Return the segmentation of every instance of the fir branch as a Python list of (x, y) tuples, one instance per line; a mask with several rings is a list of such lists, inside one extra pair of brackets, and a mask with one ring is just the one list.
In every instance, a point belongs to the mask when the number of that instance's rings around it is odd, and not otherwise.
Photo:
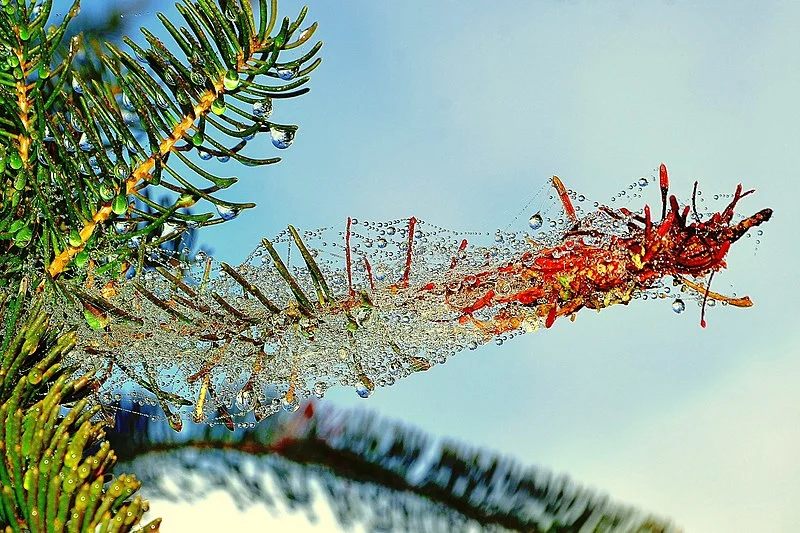
[[(581, 486), (564, 475), (556, 476), (545, 470), (525, 466), (512, 459), (451, 440), (440, 442), (414, 428), (385, 420), (365, 411), (318, 410), (312, 402), (294, 415), (274, 416), (254, 426), (245, 424), (232, 433), (223, 429), (221, 417), (216, 424), (192, 428), (187, 436), (166, 431), (152, 407), (144, 403), (118, 405), (117, 424), (109, 436), (124, 463), (145, 479), (152, 495), (174, 500), (195, 500), (211, 485), (230, 492), (237, 502), (262, 502), (271, 508), (275, 499), (286, 499), (307, 510), (317, 505), (310, 481), (314, 480), (330, 490), (323, 491), (343, 527), (352, 527), (354, 522), (373, 520), (372, 527), (387, 531), (417, 530), (414, 519), (448, 521), (457, 529), (471, 529), (468, 525), (514, 531), (635, 531), (656, 533), (679, 531), (670, 521), (632, 507), (609, 501), (609, 497)], [(162, 476), (167, 475), (182, 489), (178, 494), (163, 487)], [(273, 493), (262, 480), (271, 472), (275, 480)], [(392, 501), (393, 513), (379, 513), (385, 501)], [(188, 480), (198, 475), (207, 483), (197, 488)], [(244, 466), (255, 462), (255, 469)], [(334, 490), (345, 485), (349, 490)]]
[[(233, 157), (248, 164), (272, 164), (276, 159), (258, 160), (238, 155), (238, 146), (230, 149), (209, 137), (203, 140), (205, 117), (212, 111), (219, 113), (226, 94), (244, 101), (252, 99), (244, 94), (254, 93), (248, 86), (256, 76), (264, 74), (274, 63), (290, 34), (288, 18), (277, 36), (271, 37), (265, 32), (253, 33), (255, 23), (249, 10), (235, 2), (227, 3), (226, 17), (222, 17), (215, 4), (208, 2), (186, 3), (178, 8), (195, 34), (190, 34), (188, 30), (179, 31), (164, 16), (159, 17), (189, 59), (191, 66), (186, 66), (169, 51), (160, 41), (147, 31), (143, 31), (151, 47), (145, 51), (127, 38), (126, 41), (139, 57), (144, 57), (158, 79), (143, 70), (131, 56), (107, 44), (112, 57), (102, 57), (103, 62), (128, 98), (135, 100), (138, 93), (137, 111), (142, 121), (151, 124), (146, 129), (154, 150), (132, 170), (113, 192), (114, 197), (132, 195), (154, 181), (160, 164), (178, 178), (176, 173), (166, 165), (167, 156), (180, 148), (176, 143), (189, 138), (196, 144), (205, 140), (214, 146), (220, 155)], [(50, 277), (58, 276), (73, 257), (83, 250), (98, 224), (102, 224), (113, 215), (113, 202), (106, 201), (81, 228), (76, 239), (55, 257), (48, 267)], [(146, 96), (134, 89), (143, 88), (146, 95), (148, 86), (151, 94), (166, 100), (170, 112), (161, 115), (151, 112)], [(184, 183), (179, 207), (191, 207), (199, 198), (197, 191)], [(225, 64), (211, 50), (205, 31), (210, 32)], [(271, 53), (271, 61), (254, 69), (250, 62)], [(174, 102), (159, 88), (158, 81), (172, 88)], [(154, 129), (164, 131), (169, 123), (173, 125), (155, 149), (155, 142), (160, 136)], [(260, 119), (251, 115), (252, 131), (264, 129)], [(92, 98), (90, 87), (82, 87), (84, 97)], [(292, 28), (296, 28), (305, 15), (304, 9)], [(317, 60), (306, 68), (307, 73), (319, 64)], [(204, 86), (202, 92), (195, 89), (199, 79)], [(312, 57), (313, 53), (297, 61), (301, 64)], [(313, 27), (302, 36), (307, 39), (313, 31)], [(123, 72), (119, 65), (126, 65), (127, 73)], [(292, 84), (305, 83), (306, 77)], [(194, 105), (187, 105), (188, 100), (195, 100)], [(243, 84), (240, 75), (247, 76)], [(213, 202), (214, 198), (202, 195)]]
[[(138, 496), (131, 499), (142, 483), (133, 476), (122, 474), (112, 479), (105, 489), (106, 476), (117, 461), (108, 441), (103, 440), (106, 422), (97, 416), (103, 408), (90, 400), (99, 383), (92, 373), (77, 378), (71, 377), (71, 370), (62, 366), (63, 358), (76, 346), (76, 331), (63, 331), (50, 324), (50, 316), (42, 311), (41, 301), (34, 303), (11, 338), (3, 337), (4, 350), (0, 362), (0, 451), (4, 459), (0, 462), (0, 528), (7, 532), (38, 531), (94, 531), (98, 526), (105, 530), (112, 525), (114, 531), (131, 531), (139, 523), (149, 504)], [(150, 531), (158, 531), (160, 518), (145, 526)], [(4, 318), (10, 309), (3, 305), (0, 313)]]
[[(276, 26), (276, 2), (259, 1), (256, 14), (248, 2), (239, 0), (185, 0), (177, 6), (185, 25), (180, 27), (162, 15), (158, 16), (174, 42), (168, 45), (144, 28), (145, 47), (125, 37), (130, 53), (111, 43), (100, 43), (96, 35), (71, 35), (68, 27), (78, 11), (77, 1), (56, 28), (45, 31), (52, 5), (50, 0), (35, 8), (23, 2), (0, 11), (0, 28), (6, 32), (0, 43), (0, 178), (4, 178), (4, 194), (0, 201), (0, 242), (20, 249), (20, 258), (0, 264), (6, 284), (27, 264), (49, 278), (58, 278), (71, 266), (77, 267), (70, 277), (81, 275), (80, 268), (91, 257), (115, 256), (119, 262), (132, 252), (125, 242), (144, 235), (150, 247), (157, 229), (167, 227), (176, 231), (161, 234), (177, 237), (183, 229), (221, 223), (231, 217), (202, 213), (189, 220), (182, 211), (204, 200), (216, 206), (219, 212), (248, 209), (255, 204), (233, 204), (217, 197), (216, 192), (231, 186), (237, 179), (213, 175), (192, 161), (191, 152), (203, 159), (215, 156), (251, 165), (265, 165), (277, 162), (279, 158), (253, 158), (243, 152), (249, 140), (258, 133), (268, 133), (278, 148), (288, 147), (298, 127), (269, 122), (273, 97), (292, 97), (306, 92), (307, 75), (321, 62), (315, 57), (321, 42), (296, 59), (282, 61), (284, 53), (309, 40), (317, 25), (299, 31), (306, 9), (292, 22), (287, 18)], [(144, 189), (160, 186), (178, 196), (169, 208), (153, 219), (139, 219)], [(215, 187), (203, 189), (193, 185), (187, 173), (212, 181)], [(127, 234), (110, 231), (113, 221), (137, 228)], [(282, 81), (276, 85), (264, 84), (272, 76)], [(238, 106), (237, 102), (253, 107), (252, 113)]]

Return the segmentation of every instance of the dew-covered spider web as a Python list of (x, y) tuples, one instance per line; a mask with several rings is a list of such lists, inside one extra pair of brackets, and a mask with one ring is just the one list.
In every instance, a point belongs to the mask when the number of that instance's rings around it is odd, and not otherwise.
[[(520, 227), (486, 233), (454, 231), (415, 218), (380, 221), (349, 219), (339, 226), (301, 232), (291, 227), (257, 246), (241, 265), (228, 265), (205, 254), (152, 250), (119, 281), (88, 271), (88, 282), (70, 292), (70, 298), (52, 298), (55, 313), (79, 331), (79, 344), (66, 363), (77, 365), (79, 372), (94, 371), (103, 384), (98, 395), (107, 405), (123, 397), (161, 407), (175, 429), (189, 417), (198, 422), (249, 425), (282, 409), (295, 411), (305, 397), (321, 397), (333, 386), (353, 387), (360, 396), (369, 397), (375, 389), (438, 365), (457, 353), (491, 342), (501, 344), (520, 334), (550, 326), (556, 317), (571, 316), (583, 307), (598, 309), (639, 298), (672, 298), (671, 287), (678, 282), (666, 266), (650, 269), (658, 275), (641, 276), (642, 260), (630, 246), (646, 238), (641, 213), (607, 208), (570, 192), (577, 213), (569, 218), (559, 206), (524, 214)], [(631, 186), (636, 196), (649, 181), (643, 177)], [(672, 301), (676, 312), (683, 311), (683, 299)]]

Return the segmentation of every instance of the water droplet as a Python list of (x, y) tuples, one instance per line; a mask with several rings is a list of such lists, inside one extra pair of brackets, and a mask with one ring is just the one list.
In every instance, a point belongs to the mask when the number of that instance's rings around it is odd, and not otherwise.
[(276, 72), (279, 78), (283, 80), (289, 80), (293, 79), (297, 75), (299, 71), (299, 67), (296, 65), (292, 66), (288, 66), (283, 68), (277, 68)]
[(108, 183), (104, 182), (100, 184), (99, 190), (100, 196), (104, 201), (111, 200), (115, 194), (114, 190)]
[(529, 225), (531, 229), (536, 230), (540, 229), (543, 224), (543, 219), (540, 213), (537, 213), (531, 216), (529, 220)]
[(127, 179), (128, 175), (129, 175), (130, 171), (129, 167), (123, 161), (119, 161), (114, 168), (114, 173), (116, 177), (120, 180)]
[(683, 300), (679, 298), (672, 303), (672, 308), (674, 312), (678, 314), (682, 313), (685, 309), (685, 304)]
[(192, 57), (191, 61), (195, 64), (199, 66), (204, 66), (206, 63), (205, 59), (200, 50), (194, 49), (192, 53)]
[(86, 133), (83, 133), (80, 138), (79, 141), (79, 146), (81, 150), (85, 151), (89, 151), (93, 149), (94, 147), (90, 141)]
[(295, 136), (296, 128), (279, 127), (274, 125), (270, 127), (270, 135), (274, 146), (280, 149), (286, 149), (292, 144)]
[(198, 150), (199, 157), (203, 160), (209, 160), (212, 158), (212, 154), (209, 152), (205, 150)]
[(648, 185), (648, 180), (646, 177), (642, 177), (638, 180), (638, 184), (640, 187), (644, 187)]
[(143, 56), (143, 52), (140, 48), (136, 47), (138, 48), (134, 48), (134, 53), (136, 58), (140, 63), (144, 63), (146, 64), (148, 62), (144, 55)]
[(130, 99), (127, 93), (123, 93), (122, 99), (121, 101), (124, 108), (129, 111), (133, 111), (136, 109), (135, 108)]
[(126, 144), (126, 145), (129, 155), (135, 155), (141, 153), (141, 149), (140, 148), (134, 140), (129, 140)]
[(169, 69), (164, 71), (163, 75), (163, 79), (166, 84), (170, 86), (174, 86), (176, 83), (175, 78), (171, 70), (170, 71)]
[(23, 165), (23, 161), (21, 155), (16, 151), (12, 151), (8, 157), (8, 165), (14, 170), (19, 170)]
[(230, 156), (222, 154), (224, 155), (218, 155), (217, 160), (221, 163), (226, 163), (230, 160)]
[(478, 348), (478, 344), (477, 341), (472, 340), (467, 345), (470, 350), (474, 350)]
[(378, 248), (385, 248), (387, 245), (387, 240), (383, 238), (379, 238), (378, 240), (377, 238), (376, 244)]
[(74, 111), (70, 113), (70, 119), (69, 117), (70, 124), (75, 131), (79, 132), (83, 132), (83, 127), (79, 118), (79, 114)]
[(91, 172), (88, 166), (84, 161), (80, 160), (79, 159), (78, 168), (79, 172), (84, 175), (88, 175), (87, 176), (91, 174)]
[(226, 221), (231, 220), (237, 217), (239, 213), (239, 210), (235, 208), (226, 206), (219, 203), (216, 207), (218, 213), (222, 219)]
[[(40, 145), (36, 147), (37, 159), (41, 165), (45, 166), (49, 166), (49, 162), (46, 156), (47, 153), (45, 147)], [(20, 190), (22, 189), (17, 189)]]
[(75, 93), (79, 94), (83, 94), (83, 90), (78, 81), (77, 78), (73, 77), (72, 82), (72, 88)]
[(180, 229), (180, 226), (168, 221), (165, 221), (162, 226), (160, 236), (165, 237), (174, 233)]
[(379, 281), (383, 281), (386, 277), (388, 273), (387, 272), (387, 268), (385, 264), (381, 263), (375, 268), (374, 272), (375, 278), (375, 279)]
[(128, 206), (127, 198), (125, 194), (120, 194), (115, 197), (112, 203), (112, 211), (117, 215), (123, 215), (127, 212)]
[(283, 409), (287, 412), (295, 412), (299, 409), (300, 403), (298, 399), (295, 397), (290, 401), (286, 398), (283, 399)]
[(358, 395), (362, 398), (369, 398), (375, 390), (366, 386), (366, 384), (360, 382), (357, 383), (355, 388)]
[(213, 101), (211, 105), (211, 112), (217, 115), (220, 115), (224, 114), (226, 109), (226, 105), (223, 98), (219, 97)]
[(314, 31), (314, 27), (313, 25), (309, 27), (302, 30), (299, 35), (298, 38), (299, 41), (306, 39), (310, 32)]
[(86, 250), (82, 250), (82, 251), (75, 255), (73, 260), (76, 266), (81, 267), (87, 262), (89, 258), (89, 254)]
[(238, 73), (234, 70), (230, 70), (226, 72), (223, 78), (223, 84), (224, 88), (228, 91), (233, 91), (239, 87), (240, 81)]
[(159, 91), (156, 95), (155, 100), (156, 104), (161, 108), (165, 110), (169, 109), (170, 105), (169, 106), (169, 102), (165, 96), (160, 92)]
[(201, 71), (193, 69), (190, 74), (190, 79), (195, 85), (202, 86), (206, 83), (206, 77)]
[(253, 408), (255, 401), (255, 396), (251, 390), (241, 389), (236, 397), (235, 402), (236, 407), (241, 411), (248, 411)]
[(326, 387), (324, 383), (322, 382), (317, 382), (314, 386), (312, 391), (313, 393), (316, 397), (322, 399), (326, 391)]
[(256, 101), (253, 105), (253, 115), (261, 119), (268, 119), (271, 115), (273, 110), (273, 106), (272, 99), (266, 98), (267, 99)]
[(98, 161), (96, 157), (92, 156), (89, 160), (89, 163), (91, 171), (95, 176), (99, 176), (101, 174), (102, 170)]

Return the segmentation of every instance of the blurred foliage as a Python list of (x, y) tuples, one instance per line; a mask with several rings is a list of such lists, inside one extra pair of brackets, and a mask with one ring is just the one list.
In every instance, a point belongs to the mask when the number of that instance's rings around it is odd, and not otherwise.
[(361, 526), (367, 531), (522, 531), (531, 532), (614, 531), (662, 533), (679, 531), (672, 522), (637, 509), (610, 501), (607, 496), (578, 485), (566, 476), (522, 465), (515, 460), (452, 441), (439, 442), (417, 429), (384, 420), (364, 411), (345, 412), (329, 408), (319, 411), (313, 402), (291, 415), (271, 417), (254, 426), (230, 432), (222, 423), (215, 426), (195, 426), (180, 434), (171, 431), (156, 408), (145, 403), (126, 404), (121, 407), (116, 426), (107, 435), (126, 467), (143, 479), (148, 496), (178, 501), (199, 502), (213, 487), (228, 492), (241, 508), (258, 503), (276, 511), (283, 507), (313, 515), (321, 495), (345, 531)]

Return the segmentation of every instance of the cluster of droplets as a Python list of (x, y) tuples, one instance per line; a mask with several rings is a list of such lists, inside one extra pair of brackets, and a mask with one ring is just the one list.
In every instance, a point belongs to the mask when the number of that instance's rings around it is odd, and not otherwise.
[[(192, 257), (180, 250), (181, 269), (175, 268), (176, 256), (162, 251), (149, 252), (148, 261), (162, 269), (151, 268), (122, 282), (96, 276), (88, 294), (103, 299), (131, 316), (108, 312), (99, 323), (81, 306), (76, 314), (62, 310), (65, 319), (80, 330), (81, 344), (73, 362), (104, 377), (104, 402), (137, 392), (136, 401), (165, 406), (168, 415), (217, 423), (228, 415), (245, 424), (282, 410), (295, 411), (304, 397), (323, 397), (332, 386), (350, 385), (360, 397), (369, 397), (379, 386), (390, 386), (403, 377), (445, 362), (452, 354), (493, 341), (499, 344), (515, 335), (514, 331), (497, 338), (471, 323), (460, 323), (460, 308), (448, 303), (444, 293), (458, 291), (477, 272), (496, 269), (536, 246), (529, 231), (457, 232), (418, 220), (363, 221), (351, 219), (349, 236), (343, 227), (301, 232), (300, 236), (334, 298), (321, 305), (317, 299), (316, 279), (288, 230), (281, 233), (269, 242), (287, 268), (283, 273), (265, 245), (257, 247), (243, 264), (235, 268), (220, 264), (201, 250)], [(275, 307), (271, 309), (240, 284), (241, 279), (258, 288), (262, 297)], [(218, 213), (225, 220), (236, 216), (237, 211), (223, 206)], [(492, 308), (474, 313), (477, 320), (492, 320)], [(304, 309), (295, 290), (300, 290), (311, 303), (311, 309)], [(528, 329), (539, 327), (539, 318), (532, 317)], [(124, 351), (106, 349), (110, 346), (126, 346)], [(176, 275), (188, 292), (174, 283)], [(435, 289), (420, 291), (420, 287), (432, 284)], [(289, 284), (286, 271), (296, 286)]]
[[(273, 114), (273, 102), (271, 97), (265, 97), (252, 103), (251, 116), (255, 123), (265, 125), (273, 145), (279, 149), (286, 149), (292, 144), (297, 130), (296, 126), (275, 124), (268, 121)], [(222, 84), (224, 89), (229, 92), (237, 90), (241, 84), (240, 75), (234, 70), (228, 70), (222, 77)], [(275, 75), (283, 80), (292, 80), (297, 74), (300, 66), (290, 64), (275, 69)], [(193, 144), (198, 147), (198, 156), (204, 160), (210, 160), (214, 156), (212, 152), (201, 147), (203, 143), (203, 134), (198, 132), (193, 139)], [(213, 114), (220, 116), (225, 114), (228, 109), (223, 94), (211, 103), (210, 109)], [(194, 84), (201, 86), (206, 84), (206, 76), (198, 69), (194, 69), (190, 74), (190, 78)], [(159, 92), (156, 96), (156, 104), (166, 110), (172, 105)], [(134, 48), (134, 54), (138, 62), (144, 65), (149, 65), (148, 59), (141, 54), (139, 48)], [(202, 66), (205, 62), (202, 55), (198, 53), (189, 60), (196, 66)], [(222, 164), (230, 160), (230, 155), (218, 155), (217, 158)], [(256, 136), (254, 131), (252, 134), (242, 137), (245, 142), (252, 140)], [(168, 71), (164, 75), (165, 82), (170, 86), (170, 75)], [(133, 111), (132, 106), (128, 111)], [(179, 102), (185, 104), (189, 102)]]
[[(609, 198), (612, 206), (628, 205), (631, 202), (635, 204), (641, 203), (644, 190), (652, 183), (658, 183), (657, 173), (658, 169), (653, 169), (652, 173), (648, 176), (641, 176), (631, 182), (624, 188), (620, 190)], [(595, 202), (595, 208), (600, 204)]]

